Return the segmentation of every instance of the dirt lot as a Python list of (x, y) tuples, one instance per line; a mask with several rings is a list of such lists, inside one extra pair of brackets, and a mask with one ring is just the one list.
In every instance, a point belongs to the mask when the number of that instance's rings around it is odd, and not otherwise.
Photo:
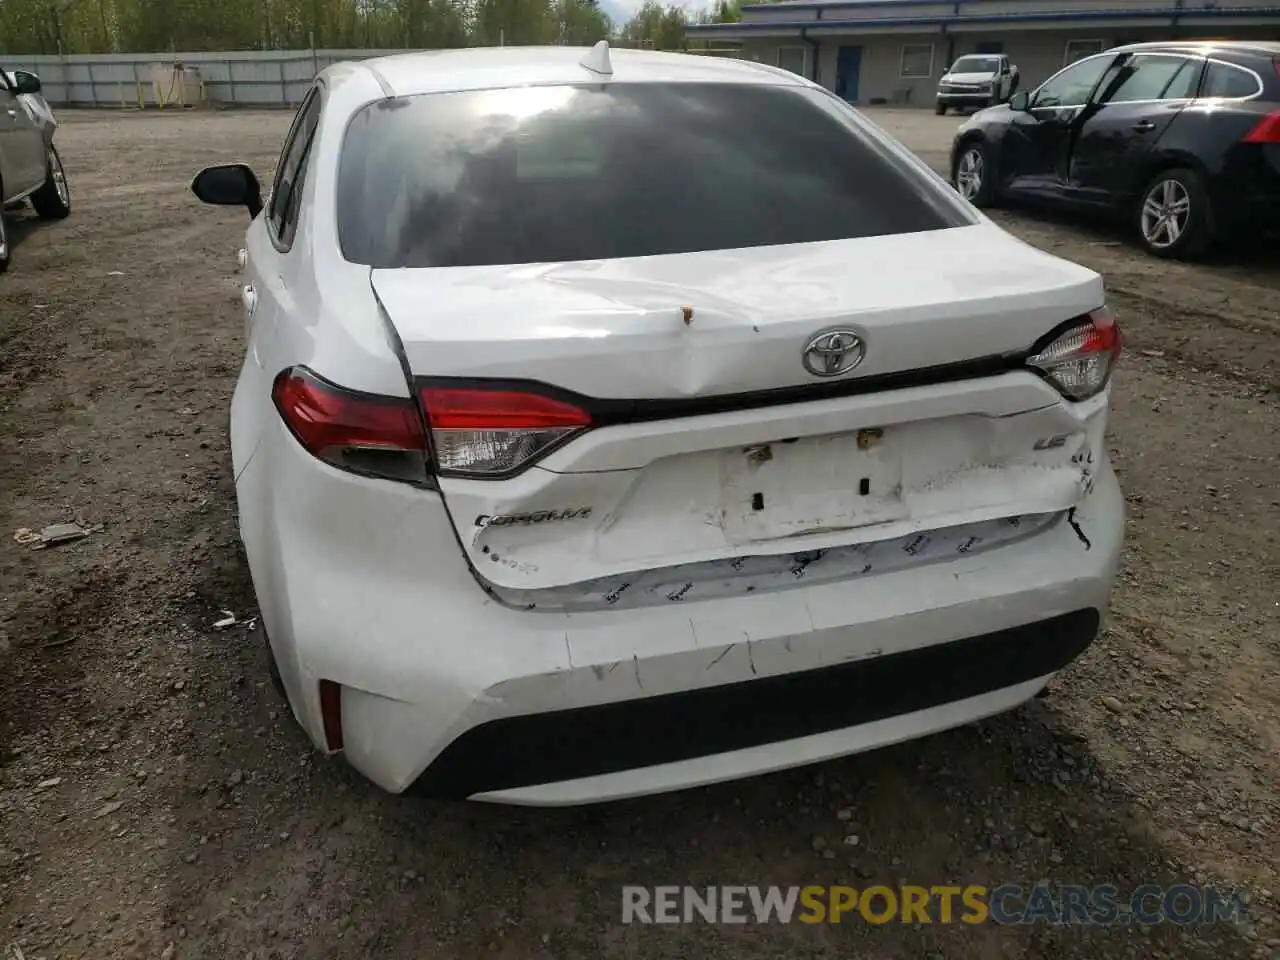
[[(1122, 578), (1106, 635), (1053, 685), (1052, 695), (1010, 715), (895, 749), (742, 783), (605, 807), (547, 812), (393, 799), (311, 752), (266, 681), (256, 633), (212, 630), (222, 608), (249, 615), (255, 602), (238, 553), (225, 424), (242, 345), (234, 257), (245, 222), (241, 213), (200, 208), (185, 190), (193, 171), (206, 160), (240, 157), (267, 174), (289, 119), (282, 114), (67, 115), (59, 135), (78, 206), (70, 220), (50, 226), (14, 219), (14, 270), (0, 281), (0, 720), (0, 957), (279, 958), (308, 957), (996, 957), (1280, 957), (1280, 592), (1280, 482), (1280, 256), (1192, 267), (1149, 260), (1114, 234), (1010, 213), (997, 218), (1025, 240), (1103, 271), (1129, 340), (1117, 387), (1111, 444), (1130, 507)], [(1087, 884), (1216, 883), (1247, 887), (1252, 923), (1190, 929), (900, 926), (638, 927), (619, 924), (620, 884), (1036, 882)], [(955, 119), (885, 111), (879, 118), (931, 162), (942, 164)], [(75, 517), (105, 529), (75, 544), (38, 552), (12, 541), (7, 532)]]

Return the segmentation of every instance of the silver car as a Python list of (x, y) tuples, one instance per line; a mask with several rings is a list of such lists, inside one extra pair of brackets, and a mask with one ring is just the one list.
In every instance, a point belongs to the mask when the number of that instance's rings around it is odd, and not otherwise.
[(42, 94), (39, 78), (25, 71), (10, 72), (0, 69), (0, 273), (10, 264), (11, 248), (3, 213), (29, 199), (37, 214), (43, 219), (63, 219), (70, 213), (71, 205), (68, 183), (53, 140), (56, 123), (52, 112)]

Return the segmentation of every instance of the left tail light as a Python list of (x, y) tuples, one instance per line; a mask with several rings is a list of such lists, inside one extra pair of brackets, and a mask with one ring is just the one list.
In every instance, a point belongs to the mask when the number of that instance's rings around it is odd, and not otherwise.
[(1041, 374), (1069, 400), (1080, 401), (1094, 396), (1105, 388), (1121, 352), (1122, 334), (1110, 308), (1102, 307), (1054, 332), (1047, 343), (1037, 347), (1026, 361), (1027, 365)]
[(285, 370), (277, 376), (273, 386), (273, 401), (283, 420), (302, 446), (316, 457), (340, 469), (362, 474), (411, 482), (424, 482), (427, 477), (427, 445), (420, 413), (414, 400), (352, 391), (328, 382), (303, 366)]
[(273, 402), (287, 426), (306, 451), (335, 467), (355, 473), (410, 482), (424, 482), (434, 474), (482, 479), (502, 479), (516, 474), (593, 424), (589, 413), (569, 402), (521, 390), (433, 385), (422, 386), (416, 399), (391, 397), (349, 390), (328, 381), (304, 367), (293, 367), (278, 374), (273, 387)]
[(462, 387), (424, 386), (418, 394), (430, 432), (437, 470), (443, 474), (488, 479), (510, 476), (591, 426), (591, 416), (588, 412), (568, 402), (525, 391)]

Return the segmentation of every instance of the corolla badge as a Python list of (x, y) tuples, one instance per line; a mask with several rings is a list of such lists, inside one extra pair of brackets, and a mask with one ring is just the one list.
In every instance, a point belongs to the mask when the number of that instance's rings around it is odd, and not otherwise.
[(831, 328), (819, 332), (808, 340), (802, 353), (802, 362), (806, 370), (818, 377), (833, 377), (849, 372), (861, 363), (865, 355), (865, 344), (858, 332), (847, 328)]

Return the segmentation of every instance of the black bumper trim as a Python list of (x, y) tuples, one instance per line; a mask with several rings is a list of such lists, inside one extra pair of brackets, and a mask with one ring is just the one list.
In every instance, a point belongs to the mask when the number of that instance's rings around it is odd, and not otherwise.
[(473, 727), (455, 739), (410, 787), (411, 794), (462, 799), (478, 793), (563, 781), (697, 758), (851, 727), (942, 705), (1005, 688), (1058, 671), (1082, 653), (1096, 636), (1100, 620), (1098, 610), (1084, 609), (1011, 629), (909, 651), (839, 664), (834, 666), (682, 692), (546, 713), (502, 718)]

